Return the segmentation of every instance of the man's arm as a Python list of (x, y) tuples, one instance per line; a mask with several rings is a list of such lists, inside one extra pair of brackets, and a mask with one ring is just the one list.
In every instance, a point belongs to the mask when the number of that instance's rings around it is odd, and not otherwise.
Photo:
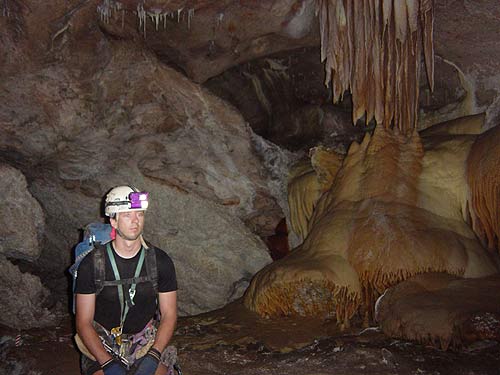
[(95, 310), (95, 302), (96, 298), (95, 294), (76, 294), (76, 328), (77, 332), (84, 344), (91, 354), (95, 357), (99, 364), (103, 364), (112, 358), (110, 354), (105, 349), (92, 323), (93, 323)]
[(156, 349), (161, 353), (165, 349), (173, 335), (177, 319), (177, 305), (176, 290), (171, 292), (159, 293), (158, 298), (161, 317), (159, 325), (153, 346)]

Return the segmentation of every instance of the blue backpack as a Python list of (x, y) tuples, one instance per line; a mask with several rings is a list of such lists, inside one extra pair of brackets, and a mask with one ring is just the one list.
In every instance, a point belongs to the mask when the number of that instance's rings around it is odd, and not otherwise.
[(72, 289), (73, 295), (73, 313), (75, 313), (75, 296), (74, 296), (76, 285), (76, 280), (79, 266), (84, 257), (92, 251), (98, 243), (103, 245), (106, 244), (112, 240), (111, 233), (112, 228), (111, 225), (99, 222), (89, 223), (84, 229), (83, 240), (77, 244), (74, 250), (74, 263), (68, 270), (72, 277), (73, 283)]

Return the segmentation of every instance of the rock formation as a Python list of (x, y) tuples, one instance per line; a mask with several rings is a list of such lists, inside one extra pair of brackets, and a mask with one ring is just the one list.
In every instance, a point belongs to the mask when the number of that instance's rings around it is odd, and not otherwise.
[(427, 273), (419, 275), (407, 280), (388, 290), (377, 302), (376, 319), (384, 333), (392, 337), (408, 340), (414, 340), (426, 345), (431, 345), (446, 351), (449, 347), (457, 349), (477, 341), (500, 339), (500, 300), (493, 295), (500, 285), (500, 278), (498, 274), (483, 278), (466, 279), (442, 273)]
[(41, 207), (27, 189), (27, 183), (25, 177), (20, 171), (5, 164), (0, 164), (0, 179), (2, 183), (0, 187), (0, 194), (2, 198), (2, 214), (0, 219), (0, 324), (19, 329), (44, 326), (55, 323), (55, 317), (44, 305), (49, 295), (49, 290), (41, 284), (39, 277), (22, 271), (19, 267), (14, 265), (11, 261), (34, 261), (39, 257), (42, 250), (41, 243), (45, 227), (44, 215)]
[(49, 295), (49, 290), (43, 286), (39, 278), (31, 274), (22, 271), (16, 266), (11, 263), (4, 255), (0, 254), (0, 309), (1, 315), (0, 320), (0, 324), (17, 329), (28, 329), (36, 327), (43, 327), (56, 324), (57, 320), (55, 315), (46, 308), (46, 300)]
[[(0, 164), (0, 178), (2, 182), (0, 186), (0, 196), (2, 196), (2, 216), (0, 216), (0, 253), (7, 257), (32, 261), (37, 259), (42, 251), (40, 243), (45, 230), (45, 220), (42, 208), (38, 202), (29, 192), (25, 176), (18, 170), (5, 164)], [(22, 231), (18, 230), (22, 227)]]

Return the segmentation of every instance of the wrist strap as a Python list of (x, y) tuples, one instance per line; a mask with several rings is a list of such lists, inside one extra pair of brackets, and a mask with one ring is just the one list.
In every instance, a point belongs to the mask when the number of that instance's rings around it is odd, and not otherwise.
[(104, 369), (109, 366), (115, 361), (113, 360), (115, 359), (111, 358), (110, 359), (106, 361), (102, 364), (101, 365), (101, 369)]
[(155, 348), (150, 348), (147, 353), (147, 355), (149, 355), (155, 359), (158, 361), (156, 362), (160, 362), (161, 356), (161, 355), (160, 351)]

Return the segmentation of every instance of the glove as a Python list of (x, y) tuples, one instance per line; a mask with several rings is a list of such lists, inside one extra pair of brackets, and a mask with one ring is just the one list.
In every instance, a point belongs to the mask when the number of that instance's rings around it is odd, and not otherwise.
[(160, 360), (161, 354), (156, 348), (151, 348), (143, 358), (141, 359), (136, 368), (131, 374), (136, 375), (154, 375), (158, 367)]
[(104, 373), (104, 375), (126, 375), (126, 370), (121, 364), (121, 363), (113, 359), (110, 359), (102, 365), (101, 366), (102, 369)]

